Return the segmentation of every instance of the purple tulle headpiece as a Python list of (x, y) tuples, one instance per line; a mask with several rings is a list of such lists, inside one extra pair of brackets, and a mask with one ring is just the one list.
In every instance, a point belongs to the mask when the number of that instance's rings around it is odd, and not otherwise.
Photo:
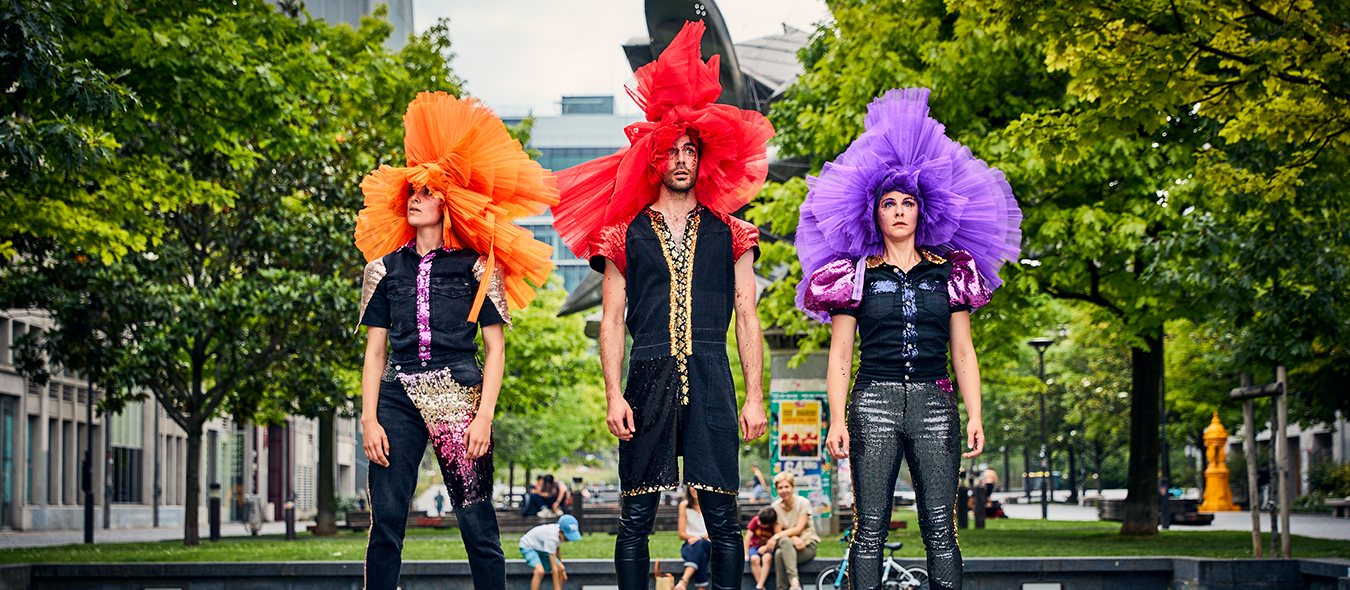
[(871, 103), (864, 121), (865, 131), (835, 160), (825, 164), (819, 177), (807, 177), (809, 192), (801, 207), (796, 243), (804, 278), (798, 286), (797, 305), (802, 309), (806, 285), (816, 270), (833, 261), (881, 254), (883, 238), (874, 219), (877, 196), (898, 190), (918, 198), (920, 215), (915, 244), (942, 256), (952, 250), (963, 250), (971, 254), (988, 289), (993, 290), (1002, 284), (997, 274), (1004, 262), (1017, 260), (1020, 252), (1022, 214), (1004, 174), (971, 154), (969, 149), (945, 136), (945, 126), (928, 116), (929, 88), (892, 89)]

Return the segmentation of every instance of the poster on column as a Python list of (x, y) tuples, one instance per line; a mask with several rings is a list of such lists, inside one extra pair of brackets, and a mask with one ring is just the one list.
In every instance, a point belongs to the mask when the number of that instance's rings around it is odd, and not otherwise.
[(828, 455), (823, 445), (828, 425), (828, 410), (825, 393), (818, 391), (775, 392), (771, 393), (770, 408), (772, 414), (770, 438), (774, 473), (788, 472), (793, 474), (797, 492), (809, 499), (818, 517), (829, 517), (832, 509), (832, 481)]

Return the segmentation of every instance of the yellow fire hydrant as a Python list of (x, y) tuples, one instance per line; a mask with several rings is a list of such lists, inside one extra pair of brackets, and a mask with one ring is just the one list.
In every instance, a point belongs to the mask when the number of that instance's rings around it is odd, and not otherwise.
[(1239, 507), (1232, 503), (1232, 494), (1229, 482), (1230, 471), (1226, 465), (1226, 453), (1225, 449), (1229, 436), (1215, 411), (1211, 424), (1203, 431), (1203, 439), (1207, 449), (1207, 457), (1209, 464), (1205, 471), (1206, 484), (1203, 503), (1199, 506), (1198, 511), (1207, 512), (1238, 511)]

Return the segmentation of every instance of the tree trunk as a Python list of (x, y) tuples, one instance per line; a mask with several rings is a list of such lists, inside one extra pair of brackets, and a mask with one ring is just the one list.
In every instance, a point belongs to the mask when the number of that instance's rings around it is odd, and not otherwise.
[(336, 516), (335, 473), (336, 466), (334, 458), (335, 444), (335, 427), (336, 409), (330, 409), (319, 417), (319, 475), (317, 504), (318, 508), (315, 535), (328, 536), (337, 535)]
[(1124, 508), (1124, 519), (1121, 530), (1122, 535), (1153, 536), (1157, 534), (1159, 506), (1159, 454), (1160, 450), (1159, 429), (1160, 382), (1162, 363), (1161, 327), (1143, 338), (1148, 350), (1132, 347), (1131, 428), (1128, 476), (1128, 493)]
[(1067, 502), (1073, 504), (1078, 504), (1078, 487), (1076, 477), (1075, 447), (1071, 444), (1067, 446), (1068, 460), (1068, 485), (1070, 492)]
[(184, 501), (184, 545), (191, 547), (200, 546), (199, 525), (199, 508), (201, 495), (200, 482), (202, 430), (201, 425), (195, 425), (187, 430), (186, 487), (186, 495)]
[(1093, 456), (1095, 465), (1096, 481), (1097, 487), (1096, 489), (1098, 498), (1100, 499), (1104, 486), (1103, 468), (1104, 458), (1103, 446), (1099, 443), (1093, 443)]

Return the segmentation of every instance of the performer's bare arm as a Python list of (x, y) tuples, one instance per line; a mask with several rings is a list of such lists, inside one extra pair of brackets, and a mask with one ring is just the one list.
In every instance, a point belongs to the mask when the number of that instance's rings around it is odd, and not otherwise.
[(367, 343), (361, 384), (362, 396), (362, 415), (363, 447), (369, 461), (388, 468), (389, 443), (384, 430), (377, 421), (377, 411), (381, 379), (387, 358), (386, 346), (388, 333), (388, 328), (367, 327)]
[(495, 414), (495, 407), (503, 380), (505, 359), (505, 347), (504, 324), (496, 324), (482, 328), (485, 356), (482, 371), (483, 380), (479, 408), (475, 417), (465, 432), (463, 441), (466, 448), (466, 459), (473, 460), (483, 456), (488, 450), (491, 443), (492, 424)]
[(626, 280), (613, 261), (607, 259), (603, 281), (602, 317), (599, 338), (601, 361), (605, 384), (607, 407), (607, 425), (611, 433), (621, 440), (630, 440), (635, 433), (635, 422), (630, 405), (623, 397), (621, 377), (625, 335), (624, 316), (626, 304)]
[(978, 456), (982, 453), (985, 442), (981, 416), (981, 381), (977, 358), (971, 335), (970, 312), (965, 311), (951, 313), (949, 324), (950, 328), (950, 347), (955, 377), (965, 405), (967, 416), (967, 443), (970, 450), (961, 456), (968, 458)]
[(855, 317), (845, 314), (833, 315), (831, 326), (831, 341), (829, 353), (826, 386), (830, 415), (830, 424), (827, 437), (827, 449), (835, 459), (848, 458), (849, 438), (846, 421), (846, 410), (850, 376), (852, 371), (853, 353), (857, 321)]
[(756, 307), (756, 287), (753, 266), (753, 252), (746, 252), (735, 262), (735, 333), (746, 389), (745, 403), (741, 412), (740, 423), (744, 440), (748, 442), (764, 435), (767, 428), (767, 420), (763, 406), (762, 382), (763, 360), (763, 337)]

